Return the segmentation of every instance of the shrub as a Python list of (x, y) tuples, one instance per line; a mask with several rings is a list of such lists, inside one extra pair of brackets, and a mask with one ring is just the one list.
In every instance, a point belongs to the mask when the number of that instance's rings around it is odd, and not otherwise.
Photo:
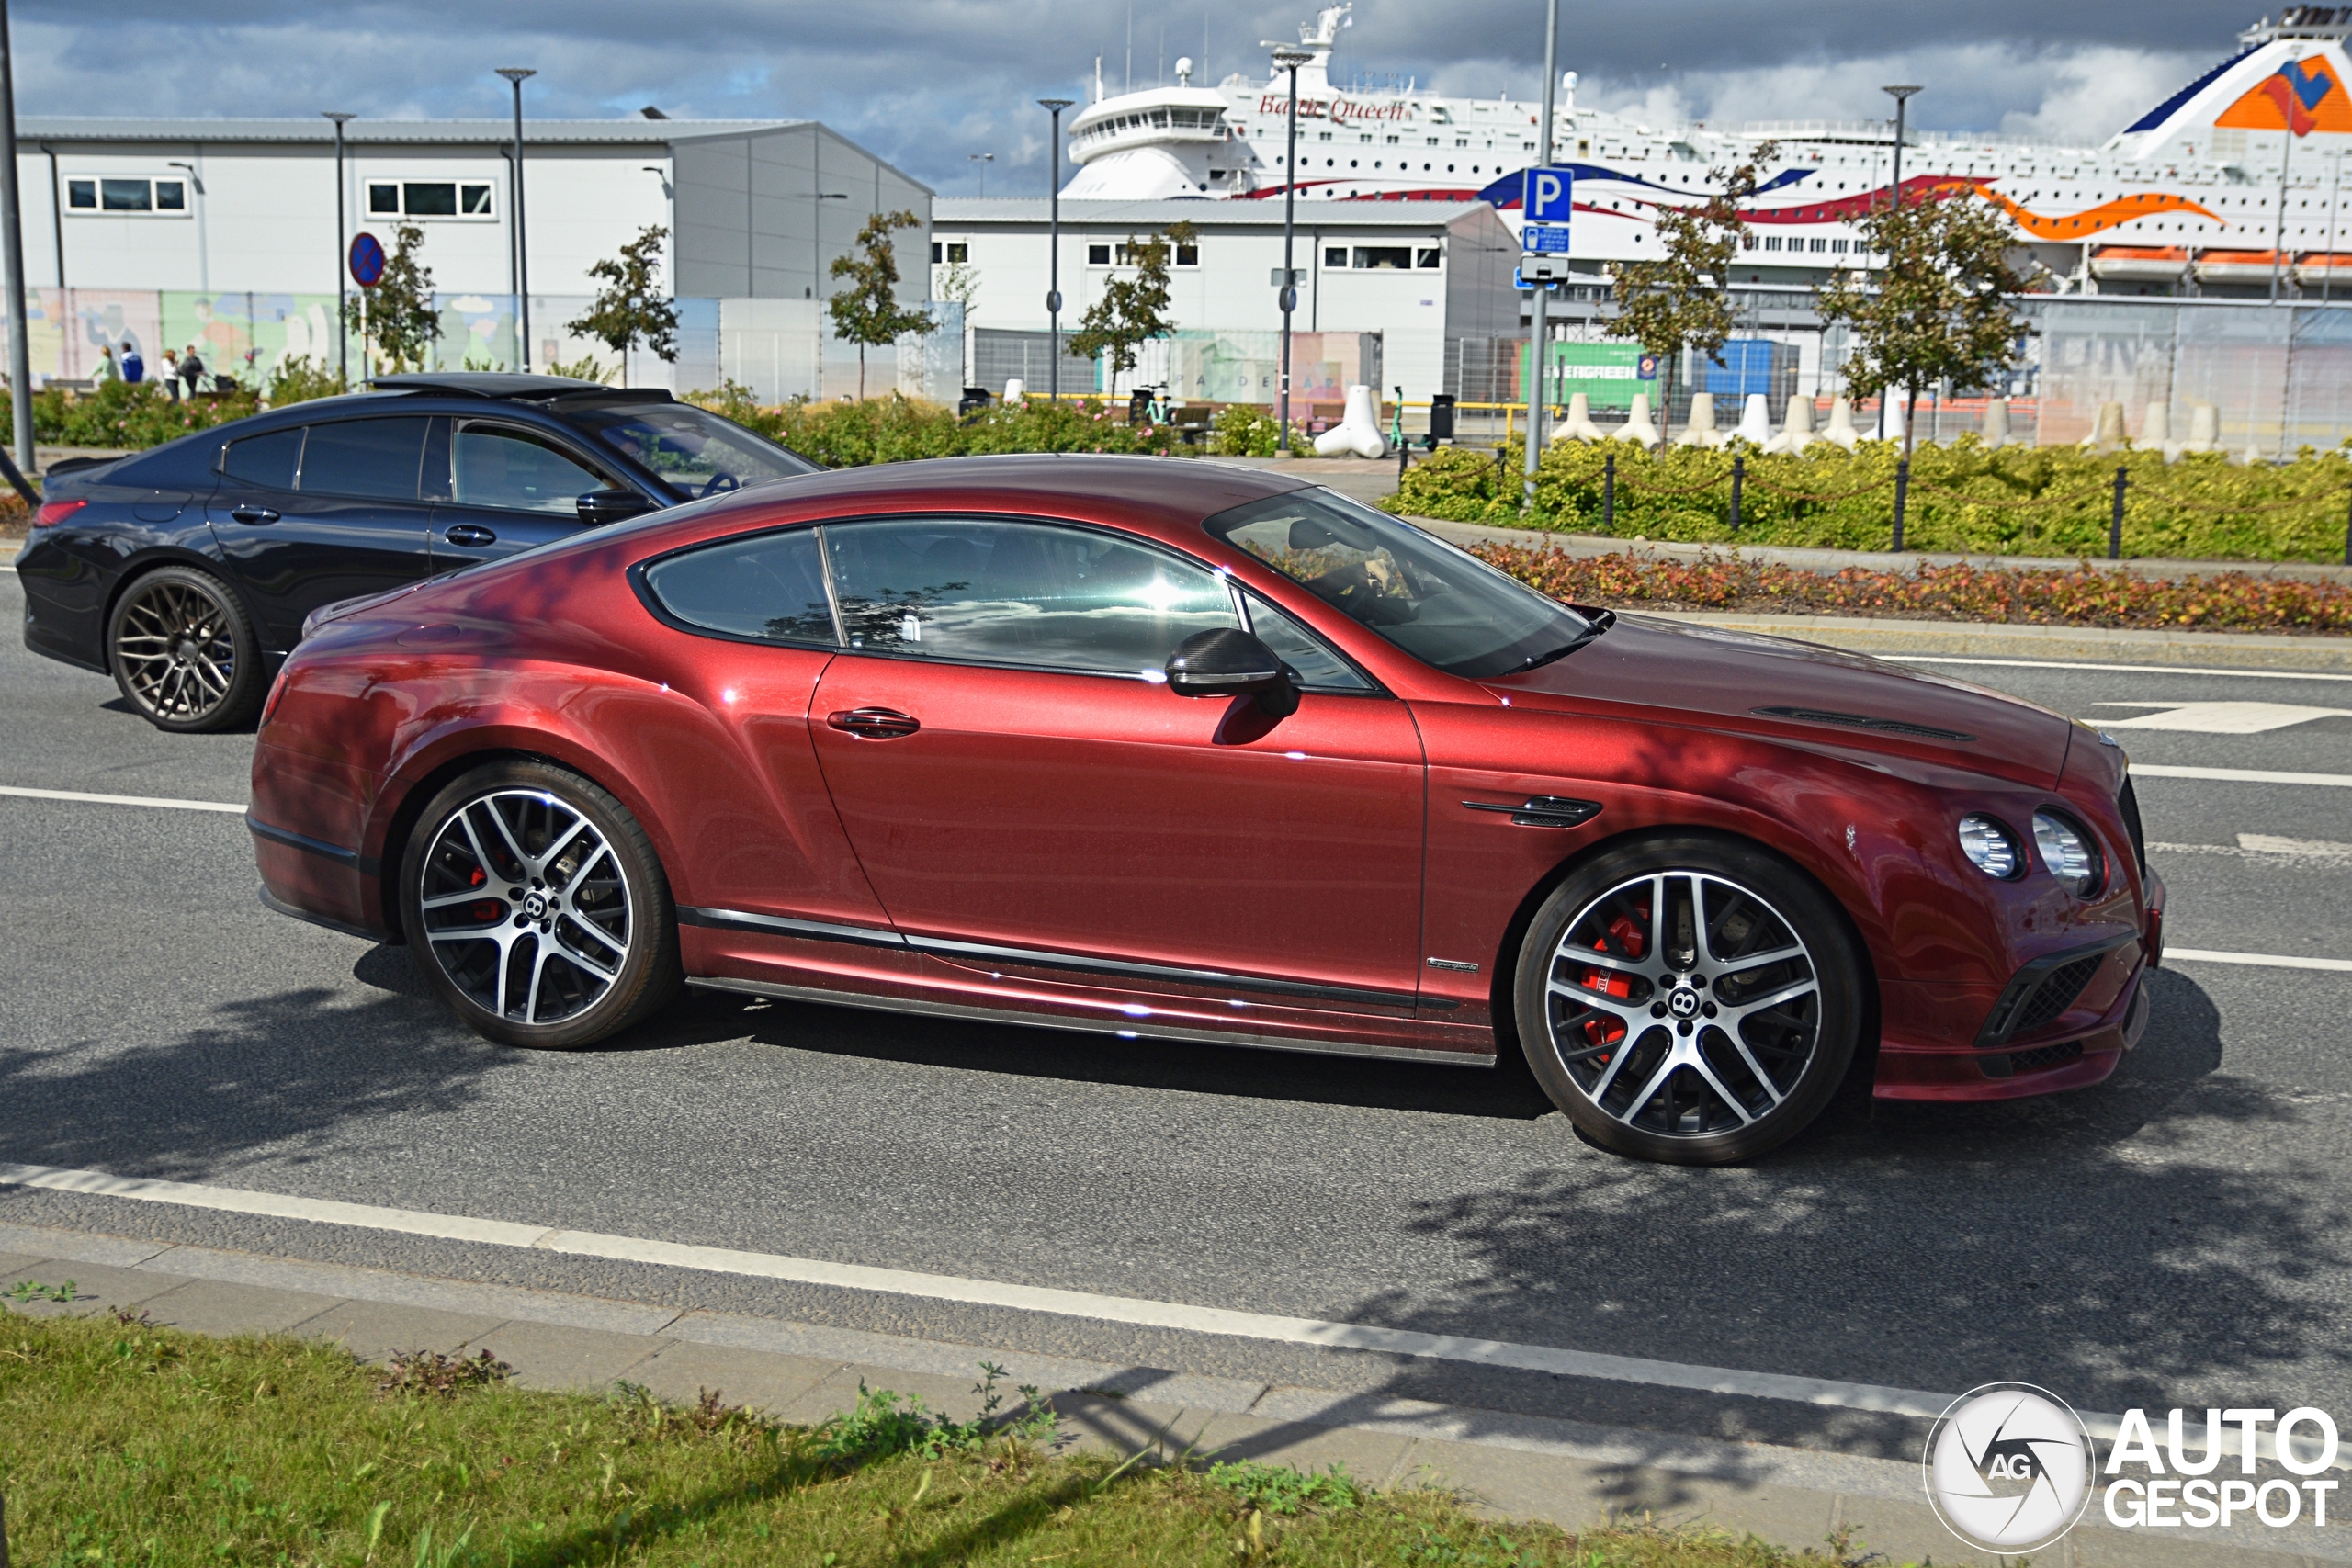
[(1061, 452), (1175, 455), (1183, 451), (1180, 432), (1165, 424), (1129, 425), (1123, 409), (1114, 411), (1098, 400), (1057, 404), (1033, 399), (1018, 405), (995, 405), (964, 421), (941, 405), (897, 397), (824, 402), (801, 400), (764, 409), (739, 384), (725, 381), (718, 390), (691, 392), (686, 400), (724, 415), (831, 468), (987, 453)]
[[(2122, 551), (2130, 557), (2337, 561), (2344, 554), (2352, 468), (2341, 456), (2305, 451), (2291, 464), (2234, 467), (2220, 455), (2192, 456), (2168, 467), (2155, 451), (2101, 454), (2073, 447), (1987, 449), (1971, 434), (1947, 446), (1922, 446), (1914, 453), (1906, 507), (1906, 546), (1927, 551), (2081, 557), (2106, 554), (2117, 468), (2127, 471)], [(1630, 443), (1559, 442), (1547, 447), (1539, 466), (1533, 514), (1518, 510), (1522, 442), (1507, 443), (1500, 470), (1491, 452), (1443, 449), (1407, 474), (1397, 494), (1382, 503), (1393, 512), (1456, 521), (1505, 523), (1650, 539), (1870, 549), (1889, 547), (1897, 449), (1892, 443), (1866, 442), (1852, 455), (1824, 442), (1799, 455), (1745, 454), (1740, 529), (1728, 524), (1732, 452), (1679, 447), (1655, 454)], [(1603, 526), (1604, 464), (1615, 457), (1614, 513)]]
[[(175, 401), (157, 382), (127, 383), (110, 380), (84, 395), (53, 387), (36, 393), (33, 400), (36, 440), (44, 445), (125, 449), (143, 449), (258, 411), (254, 393), (243, 389), (218, 398), (207, 396)], [(8, 428), (14, 413), (6, 394), (0, 392), (0, 429)]]
[(345, 389), (340, 376), (322, 362), (305, 355), (282, 356), (271, 373), (262, 399), (273, 408), (339, 394)]

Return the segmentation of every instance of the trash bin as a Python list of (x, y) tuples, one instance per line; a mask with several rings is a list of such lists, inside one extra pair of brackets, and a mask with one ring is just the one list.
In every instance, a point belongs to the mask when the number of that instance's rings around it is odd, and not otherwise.
[(985, 410), (992, 400), (991, 395), (986, 388), (975, 387), (966, 387), (956, 409), (959, 419)]
[(1440, 393), (1432, 396), (1428, 423), (1428, 434), (1432, 441), (1453, 439), (1455, 434), (1455, 395)]

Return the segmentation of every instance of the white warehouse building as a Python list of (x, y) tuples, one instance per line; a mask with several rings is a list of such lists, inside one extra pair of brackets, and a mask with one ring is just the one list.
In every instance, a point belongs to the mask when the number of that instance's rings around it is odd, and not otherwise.
[[(18, 162), (35, 375), (44, 378), (87, 378), (101, 343), (134, 343), (152, 365), (163, 349), (195, 343), (212, 366), (261, 378), (283, 353), (331, 357), (338, 274), (334, 128), (325, 119), (27, 118), (18, 120)], [(912, 210), (919, 227), (898, 236), (907, 304), (924, 298), (932, 191), (816, 121), (694, 121), (648, 118), (604, 121), (525, 120), (523, 197), (533, 366), (591, 351), (563, 330), (597, 287), (588, 271), (652, 224), (671, 230), (664, 280), (682, 301), (681, 365), (636, 367), (638, 380), (715, 385), (729, 301), (741, 301), (735, 332), (805, 336), (813, 393), (820, 302), (839, 287), (829, 270), (874, 212)], [(344, 232), (372, 232), (390, 249), (395, 225), (415, 223), (443, 314), (442, 362), (518, 365), (513, 126), (510, 120), (351, 120), (345, 128)]]

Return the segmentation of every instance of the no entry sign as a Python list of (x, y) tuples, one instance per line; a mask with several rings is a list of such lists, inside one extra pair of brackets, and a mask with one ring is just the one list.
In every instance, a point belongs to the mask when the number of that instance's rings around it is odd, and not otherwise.
[(350, 246), (348, 257), (349, 271), (353, 280), (362, 288), (372, 288), (380, 280), (385, 269), (387, 257), (380, 242), (372, 234), (362, 232), (354, 239)]

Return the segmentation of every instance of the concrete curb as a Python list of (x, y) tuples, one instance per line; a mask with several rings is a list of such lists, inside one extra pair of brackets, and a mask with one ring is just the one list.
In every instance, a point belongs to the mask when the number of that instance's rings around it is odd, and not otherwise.
[[(209, 1335), (287, 1334), (337, 1342), (368, 1361), (398, 1350), (491, 1351), (527, 1387), (596, 1393), (623, 1379), (684, 1404), (709, 1387), (791, 1424), (814, 1424), (852, 1406), (861, 1382), (921, 1396), (933, 1409), (968, 1418), (980, 1360), (1002, 1364), (1009, 1382), (1048, 1389), (1070, 1441), (1127, 1454), (1145, 1448), (1318, 1468), (1336, 1462), (1384, 1487), (1433, 1484), (1462, 1488), (1491, 1514), (1582, 1528), (1615, 1515), (1649, 1513), (1667, 1524), (1700, 1523), (1804, 1549), (1845, 1525), (1887, 1560), (1996, 1563), (1961, 1550), (1926, 1506), (1914, 1463), (1476, 1409), (933, 1342), (745, 1314), (695, 1311), (46, 1228), (0, 1224), (0, 1286), (27, 1279), (77, 1285), (71, 1304), (0, 1303), (29, 1316), (144, 1311), (156, 1323)], [(2191, 1542), (2148, 1538), (2104, 1526), (2096, 1512), (2044, 1560), (2078, 1568), (2276, 1568), (2288, 1561), (2352, 1562), (2352, 1529), (2207, 1531)]]

